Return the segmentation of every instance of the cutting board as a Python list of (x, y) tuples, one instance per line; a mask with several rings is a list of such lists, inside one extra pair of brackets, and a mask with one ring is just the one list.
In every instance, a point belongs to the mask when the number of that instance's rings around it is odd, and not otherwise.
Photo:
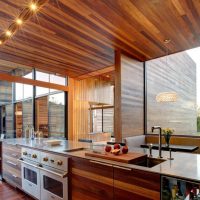
[(86, 156), (94, 157), (104, 159), (120, 162), (132, 164), (139, 162), (145, 159), (147, 156), (146, 154), (135, 152), (128, 152), (127, 154), (123, 154), (121, 153), (117, 155), (111, 154), (113, 153), (106, 153), (102, 152), (104, 153), (94, 152), (86, 152), (85, 155)]

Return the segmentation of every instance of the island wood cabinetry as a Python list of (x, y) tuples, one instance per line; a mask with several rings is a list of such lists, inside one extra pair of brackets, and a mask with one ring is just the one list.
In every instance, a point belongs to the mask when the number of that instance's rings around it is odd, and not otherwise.
[(21, 156), (21, 147), (14, 145), (4, 144), (3, 142), (2, 147), (2, 153), (3, 157), (2, 164), (2, 175), (4, 180), (9, 183), (15, 187), (21, 188), (22, 184), (21, 177), (21, 165), (19, 161), (18, 160)]
[(116, 200), (120, 199), (127, 200), (159, 200), (160, 198), (160, 174), (153, 173), (145, 171), (140, 170), (114, 166), (114, 199)]
[(158, 174), (145, 171), (127, 168), (121, 167), (100, 162), (76, 157), (72, 157), (71, 160), (71, 192), (70, 196), (72, 200), (78, 200), (82, 199), (93, 200), (116, 200), (120, 199), (127, 200), (160, 200), (160, 175)]
[(70, 199), (75, 200), (87, 199), (88, 200), (113, 200), (113, 169), (112, 165), (109, 165), (102, 163), (86, 159), (72, 157), (70, 166), (71, 172), (71, 177), (70, 181), (71, 189)]

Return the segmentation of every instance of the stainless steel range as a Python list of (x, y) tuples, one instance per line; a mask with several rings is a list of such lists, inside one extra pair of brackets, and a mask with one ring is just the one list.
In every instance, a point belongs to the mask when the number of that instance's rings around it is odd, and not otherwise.
[(26, 148), (22, 148), (21, 157), (20, 161), (22, 162), (22, 189), (34, 197), (40, 200), (48, 200), (52, 199), (57, 200), (68, 200), (68, 158), (63, 156), (57, 155), (50, 153), (41, 152), (39, 151)]

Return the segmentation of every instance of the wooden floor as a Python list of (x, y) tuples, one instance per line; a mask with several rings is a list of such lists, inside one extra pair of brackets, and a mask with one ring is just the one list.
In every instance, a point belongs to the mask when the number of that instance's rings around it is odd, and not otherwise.
[(13, 188), (13, 187), (8, 185), (7, 183), (3, 182), (0, 181), (0, 200), (35, 200), (24, 193), (17, 189)]

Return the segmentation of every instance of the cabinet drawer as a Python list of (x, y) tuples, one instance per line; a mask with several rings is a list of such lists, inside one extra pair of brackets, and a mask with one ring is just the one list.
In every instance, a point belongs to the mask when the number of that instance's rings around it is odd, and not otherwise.
[(21, 171), (14, 169), (13, 168), (6, 165), (3, 165), (3, 177), (6, 181), (11, 182), (13, 186), (20, 187), (22, 186), (21, 173)]
[(158, 174), (140, 170), (116, 167), (114, 167), (114, 199), (119, 199), (130, 200), (134, 199), (135, 200), (160, 200), (160, 175)]
[(4, 172), (3, 173), (3, 177), (6, 181), (10, 182), (13, 186), (21, 188), (22, 186), (22, 182), (21, 177), (19, 177), (13, 173), (11, 173), (6, 171)]
[(9, 157), (9, 156), (4, 155), (3, 158), (3, 170), (6, 170), (7, 165), (8, 166), (15, 169), (19, 171), (21, 171), (21, 164), (17, 159)]
[(17, 159), (21, 157), (21, 147), (15, 146), (16, 145), (11, 145), (3, 144), (3, 148), (2, 149), (3, 155), (6, 155), (14, 158), (18, 158)]

